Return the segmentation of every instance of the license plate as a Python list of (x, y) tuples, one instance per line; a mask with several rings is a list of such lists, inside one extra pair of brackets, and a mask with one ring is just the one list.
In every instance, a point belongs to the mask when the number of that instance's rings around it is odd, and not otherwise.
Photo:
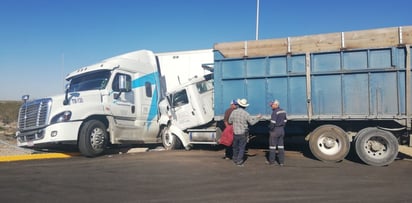
[(28, 141), (27, 144), (29, 147), (33, 147), (34, 145), (33, 141)]

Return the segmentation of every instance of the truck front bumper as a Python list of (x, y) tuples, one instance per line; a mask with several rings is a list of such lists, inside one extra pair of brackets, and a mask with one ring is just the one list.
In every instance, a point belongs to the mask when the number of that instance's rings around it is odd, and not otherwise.
[(17, 146), (24, 147), (35, 147), (39, 145), (44, 145), (58, 143), (70, 143), (74, 144), (77, 143), (78, 134), (82, 121), (76, 121), (72, 122), (65, 122), (53, 124), (40, 129), (29, 131), (22, 132), (18, 131), (16, 133), (17, 142)]

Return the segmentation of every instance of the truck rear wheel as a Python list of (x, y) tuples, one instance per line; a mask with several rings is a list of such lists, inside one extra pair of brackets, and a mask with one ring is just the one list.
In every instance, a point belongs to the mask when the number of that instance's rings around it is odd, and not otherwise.
[(309, 143), (310, 149), (313, 155), (318, 159), (322, 161), (329, 162), (338, 162), (343, 160), (347, 155), (350, 149), (350, 143), (349, 139), (346, 135), (345, 131), (343, 131), (340, 127), (333, 125), (322, 125), (314, 130), (311, 134), (309, 139)]
[(182, 145), (181, 142), (178, 137), (171, 132), (168, 127), (164, 127), (161, 132), (162, 142), (162, 143), (166, 150), (180, 149)]
[(95, 120), (89, 120), (84, 123), (80, 131), (79, 139), (78, 143), (79, 151), (85, 156), (90, 157), (94, 157), (100, 155), (105, 150), (108, 140), (108, 134), (106, 130), (107, 128), (101, 121)]
[(376, 166), (383, 166), (388, 165), (394, 161), (397, 156), (399, 148), (397, 138), (390, 132), (386, 131), (371, 127), (372, 128), (366, 128), (362, 130), (356, 135), (355, 142), (356, 153), (363, 162), (369, 165)]

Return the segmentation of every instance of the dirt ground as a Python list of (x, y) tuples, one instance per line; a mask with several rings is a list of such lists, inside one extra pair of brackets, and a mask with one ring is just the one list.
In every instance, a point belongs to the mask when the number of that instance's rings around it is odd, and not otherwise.
[(0, 123), (0, 141), (16, 145), (16, 140), (14, 136), (15, 136), (16, 128), (16, 123), (9, 124), (5, 124), (1, 122)]
[(7, 125), (3, 123), (0, 123), (1, 128), (0, 133), (0, 156), (5, 156), (18, 155), (29, 154), (33, 153), (33, 150), (26, 149), (19, 147), (17, 147), (17, 142), (15, 138), (16, 127), (16, 123), (14, 123)]
[(221, 159), (224, 150), (214, 150), (192, 149), (194, 150), (151, 151), (140, 153), (108, 155), (92, 158), (78, 156), (66, 159), (53, 159), (0, 163), (0, 182), (7, 187), (0, 187), (0, 202), (55, 202), (166, 202), (314, 202), (371, 202), (375, 203), (398, 202), (412, 202), (412, 197), (410, 193), (412, 164), (408, 161), (398, 160), (386, 167), (372, 167), (353, 161), (345, 160), (339, 163), (325, 163), (309, 157), (305, 152), (286, 150), (286, 164), (283, 168), (277, 165), (269, 166), (265, 164), (265, 150), (255, 149), (249, 149), (244, 167), (237, 167), (232, 161)]

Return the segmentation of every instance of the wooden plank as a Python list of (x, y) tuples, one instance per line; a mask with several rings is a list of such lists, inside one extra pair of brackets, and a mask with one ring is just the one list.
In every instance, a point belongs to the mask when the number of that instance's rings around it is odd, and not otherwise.
[(294, 53), (318, 52), (327, 51), (339, 50), (341, 46), (341, 34), (339, 33), (332, 33), (330, 34), (311, 35), (309, 36), (295, 37), (291, 38), (290, 42), (291, 44), (291, 52)]
[(412, 43), (412, 26), (404, 26), (406, 27), (402, 27), (402, 40), (403, 40), (402, 44), (407, 44), (411, 45)]
[(214, 45), (214, 49), (221, 52), (224, 57), (229, 58), (256, 57), (261, 57), (291, 54), (309, 53), (333, 51), (339, 51), (343, 49), (382, 48), (402, 45), (407, 44), (412, 44), (412, 26), (404, 26), (400, 28), (396, 27), (375, 29), (358, 31), (353, 31), (341, 33), (332, 33), (312, 35), (284, 38), (261, 40), (246, 41), (236, 42), (218, 43)]
[(287, 39), (273, 39), (269, 40), (262, 40), (248, 41), (248, 52), (247, 50), (248, 56), (265, 56), (267, 52), (268, 53), (283, 53), (287, 52)]
[(345, 48), (349, 49), (368, 48), (380, 48), (384, 47), (397, 46), (399, 43), (399, 35), (398, 28), (385, 28), (383, 29), (379, 29), (360, 31), (345, 32)]
[(243, 56), (245, 51), (244, 49), (245, 45), (244, 47), (245, 42), (243, 41), (239, 42), (235, 42), (223, 43), (218, 43), (214, 45), (214, 50), (216, 50), (220, 51), (222, 55), (226, 58), (234, 58), (241, 57)]

